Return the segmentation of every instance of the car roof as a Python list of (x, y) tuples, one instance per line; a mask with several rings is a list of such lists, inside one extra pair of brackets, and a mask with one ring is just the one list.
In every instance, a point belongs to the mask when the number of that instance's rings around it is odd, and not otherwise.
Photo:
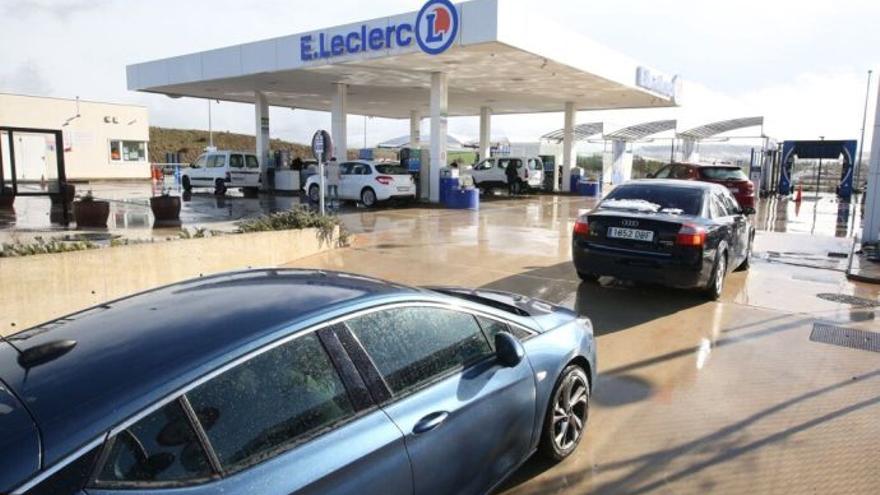
[[(100, 305), (20, 332), (0, 340), (0, 379), (13, 389), (31, 412), (40, 430), (44, 455), (43, 466), (48, 466), (96, 437), (113, 425), (176, 390), (232, 354), (245, 352), (281, 337), (278, 332), (290, 333), (285, 329), (313, 324), (335, 312), (346, 311), (353, 306), (395, 296), (423, 294), (417, 289), (352, 274), (307, 270), (264, 269), (230, 273), (196, 279), (163, 287)], [(18, 362), (18, 351), (69, 339), (77, 343), (67, 354), (26, 370)]]
[(617, 187), (624, 187), (628, 185), (649, 185), (661, 187), (697, 189), (706, 190), (715, 190), (719, 189), (726, 190), (724, 186), (716, 183), (690, 180), (674, 179), (635, 179), (627, 182)]
[(733, 164), (717, 164), (703, 163), (681, 162), (676, 162), (671, 165), (682, 165), (697, 168), (720, 168), (741, 169), (741, 167)]

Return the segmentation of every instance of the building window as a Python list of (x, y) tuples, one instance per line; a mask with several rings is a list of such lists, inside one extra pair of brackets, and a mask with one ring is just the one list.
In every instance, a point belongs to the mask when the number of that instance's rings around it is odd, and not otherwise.
[(146, 151), (146, 142), (140, 141), (110, 140), (110, 157), (111, 161), (135, 162), (144, 162), (147, 160)]

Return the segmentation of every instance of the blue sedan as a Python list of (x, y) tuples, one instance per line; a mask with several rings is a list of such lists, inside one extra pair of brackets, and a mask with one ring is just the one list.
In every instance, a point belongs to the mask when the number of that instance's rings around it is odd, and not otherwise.
[(595, 345), (590, 322), (561, 307), (509, 293), (448, 287), (412, 288), (352, 274), (301, 270), (252, 270), (195, 279), (103, 304), (0, 339), (0, 493), (65, 495), (257, 493), (262, 494), (462, 494), (490, 492), (537, 450), (555, 461), (566, 457), (577, 447), (587, 422), (591, 387), (595, 380)]

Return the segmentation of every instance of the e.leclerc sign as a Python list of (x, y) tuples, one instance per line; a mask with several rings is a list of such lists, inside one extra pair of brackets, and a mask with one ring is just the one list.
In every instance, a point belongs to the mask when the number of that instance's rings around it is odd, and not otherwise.
[(444, 52), (453, 44), (458, 33), (460, 18), (456, 7), (448, 0), (429, 0), (418, 13), (414, 23), (404, 22), (383, 27), (371, 27), (363, 23), (359, 28), (344, 34), (329, 35), (324, 33), (303, 35), (300, 39), (301, 61), (309, 61), (332, 58), (348, 54), (355, 54), (401, 47), (411, 46), (414, 42), (427, 54), (434, 55)]

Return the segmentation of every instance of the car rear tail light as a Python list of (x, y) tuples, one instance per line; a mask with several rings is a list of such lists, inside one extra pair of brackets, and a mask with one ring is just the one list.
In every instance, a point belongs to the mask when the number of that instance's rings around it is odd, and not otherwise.
[(526, 169), (524, 170), (525, 174), (525, 178), (528, 179), (529, 177), (529, 173), (528, 169)]
[(578, 219), (575, 224), (574, 227), (573, 235), (577, 237), (587, 237), (590, 233), (588, 220), (584, 218), (585, 219)]
[(231, 173), (226, 171), (225, 176), (226, 181), (231, 181)]
[(754, 183), (750, 181), (746, 182), (746, 183), (745, 187), (747, 191), (752, 192), (754, 191), (755, 187)]
[(394, 180), (393, 178), (394, 177), (381, 175), (376, 177), (376, 181), (383, 185), (387, 185), (391, 184)]
[(676, 245), (690, 247), (701, 247), (705, 244), (706, 238), (706, 230), (702, 227), (690, 224), (683, 224), (676, 236)]

